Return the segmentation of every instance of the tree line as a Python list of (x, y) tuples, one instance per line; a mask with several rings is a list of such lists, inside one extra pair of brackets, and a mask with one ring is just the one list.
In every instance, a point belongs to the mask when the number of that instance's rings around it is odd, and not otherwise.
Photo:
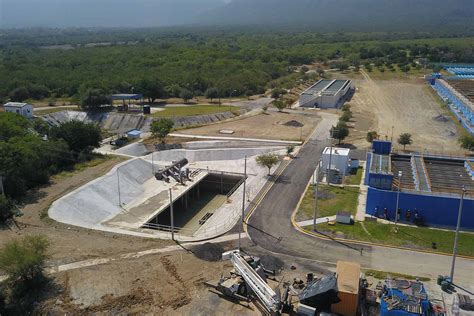
[(421, 58), (428, 64), (443, 62), (473, 62), (473, 42), (472, 38), (426, 39), (397, 39), (396, 34), (383, 42), (355, 34), (351, 37), (339, 34), (325, 35), (309, 32), (290, 33), (250, 32), (231, 32), (198, 34), (175, 31), (154, 36), (133, 45), (117, 45), (66, 50), (19, 46), (7, 46), (0, 49), (0, 99), (20, 101), (28, 99), (60, 98), (65, 97), (74, 98), (78, 103), (88, 89), (98, 89), (106, 93), (143, 93), (150, 99), (196, 95), (203, 95), (210, 89), (217, 90), (219, 97), (259, 94), (270, 88), (289, 88), (283, 78), (293, 78), (297, 66), (315, 61), (333, 63), (341, 69), (349, 67), (375, 63), (378, 67), (396, 65), (404, 69), (420, 66), (415, 62)]
[(75, 163), (89, 160), (94, 157), (92, 150), (100, 145), (101, 132), (98, 126), (77, 121), (68, 122), (58, 126), (51, 127), (40, 119), (30, 121), (23, 117), (14, 113), (0, 112), (0, 175), (2, 175), (4, 192), (0, 197), (0, 222), (12, 216), (13, 212), (13, 205), (15, 201), (20, 201), (28, 190), (48, 182), (51, 175), (55, 174), (61, 171), (70, 169)]

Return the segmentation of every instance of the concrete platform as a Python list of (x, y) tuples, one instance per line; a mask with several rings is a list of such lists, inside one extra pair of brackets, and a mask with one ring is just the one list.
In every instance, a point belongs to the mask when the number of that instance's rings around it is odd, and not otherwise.
[[(244, 171), (244, 157), (247, 156), (247, 170), (248, 174), (246, 196), (249, 201), (255, 196), (267, 180), (267, 170), (258, 166), (254, 158), (262, 153), (273, 152), (283, 155), (286, 151), (280, 147), (266, 147), (262, 148), (232, 148), (193, 150), (170, 150), (153, 153), (154, 169), (151, 163), (152, 154), (127, 161), (115, 167), (107, 174), (71, 192), (53, 203), (48, 213), (51, 218), (63, 223), (86, 228), (145, 237), (167, 239), (171, 237), (170, 232), (143, 228), (141, 227), (169, 206), (169, 189), (172, 189), (174, 202), (197, 183), (206, 177), (209, 172), (216, 173), (222, 172), (239, 173)], [(202, 240), (220, 235), (231, 229), (239, 219), (243, 192), (243, 187), (239, 186), (225, 201), (217, 195), (192, 217), (187, 219), (182, 229), (182, 234), (177, 234), (176, 239), (181, 241)], [(188, 182), (186, 187), (172, 180), (168, 183), (155, 179), (152, 170), (157, 170), (161, 166), (166, 166), (182, 158), (188, 158), (190, 170), (199, 169), (192, 182)], [(204, 223), (196, 225), (197, 221), (210, 209), (213, 215)]]

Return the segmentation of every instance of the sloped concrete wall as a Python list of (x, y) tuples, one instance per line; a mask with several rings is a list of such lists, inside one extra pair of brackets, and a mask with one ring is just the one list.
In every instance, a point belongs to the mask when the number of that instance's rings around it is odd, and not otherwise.
[[(140, 114), (128, 114), (111, 112), (109, 113), (91, 113), (76, 111), (72, 111), (66, 110), (45, 115), (42, 118), (52, 126), (57, 126), (68, 121), (77, 120), (89, 123), (96, 123), (103, 129), (110, 130), (108, 131), (122, 133), (134, 129), (138, 129), (144, 132), (148, 132), (150, 129), (150, 125), (153, 120), (157, 120), (158, 118), (147, 117)], [(184, 127), (200, 125), (205, 125), (225, 120), (235, 117), (234, 113), (228, 111), (226, 112), (213, 114), (184, 117), (171, 117), (170, 119), (174, 121), (175, 127)]]
[[(121, 202), (127, 204), (140, 196), (144, 191), (142, 184), (153, 176), (151, 170), (151, 163), (141, 159), (135, 159), (124, 163), (111, 170), (108, 174), (81, 187), (53, 203), (49, 211), (49, 215), (52, 219), (64, 223), (89, 228), (97, 227), (101, 222), (119, 213), (124, 210), (119, 207), (118, 190), (118, 181), (120, 181)], [(118, 169), (119, 180), (117, 177), (117, 167)]]

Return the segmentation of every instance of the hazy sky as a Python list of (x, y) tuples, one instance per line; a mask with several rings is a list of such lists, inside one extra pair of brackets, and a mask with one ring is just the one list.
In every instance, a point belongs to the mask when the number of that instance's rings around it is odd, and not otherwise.
[(207, 11), (223, 5), (230, 1), (222, 0), (0, 0), (0, 27), (6, 28), (15, 27), (47, 26), (54, 27), (64, 27), (75, 26), (84, 27), (101, 26), (105, 27), (114, 26), (134, 27), (149, 26), (160, 26), (186, 24), (194, 17)]

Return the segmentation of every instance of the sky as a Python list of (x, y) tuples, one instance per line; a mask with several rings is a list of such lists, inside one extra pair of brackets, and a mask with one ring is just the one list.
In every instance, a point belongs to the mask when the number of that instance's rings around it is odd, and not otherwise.
[(186, 24), (195, 17), (217, 7), (224, 5), (230, 0), (0, 0), (0, 28), (32, 27), (42, 26), (51, 27), (133, 27), (168, 26)]

